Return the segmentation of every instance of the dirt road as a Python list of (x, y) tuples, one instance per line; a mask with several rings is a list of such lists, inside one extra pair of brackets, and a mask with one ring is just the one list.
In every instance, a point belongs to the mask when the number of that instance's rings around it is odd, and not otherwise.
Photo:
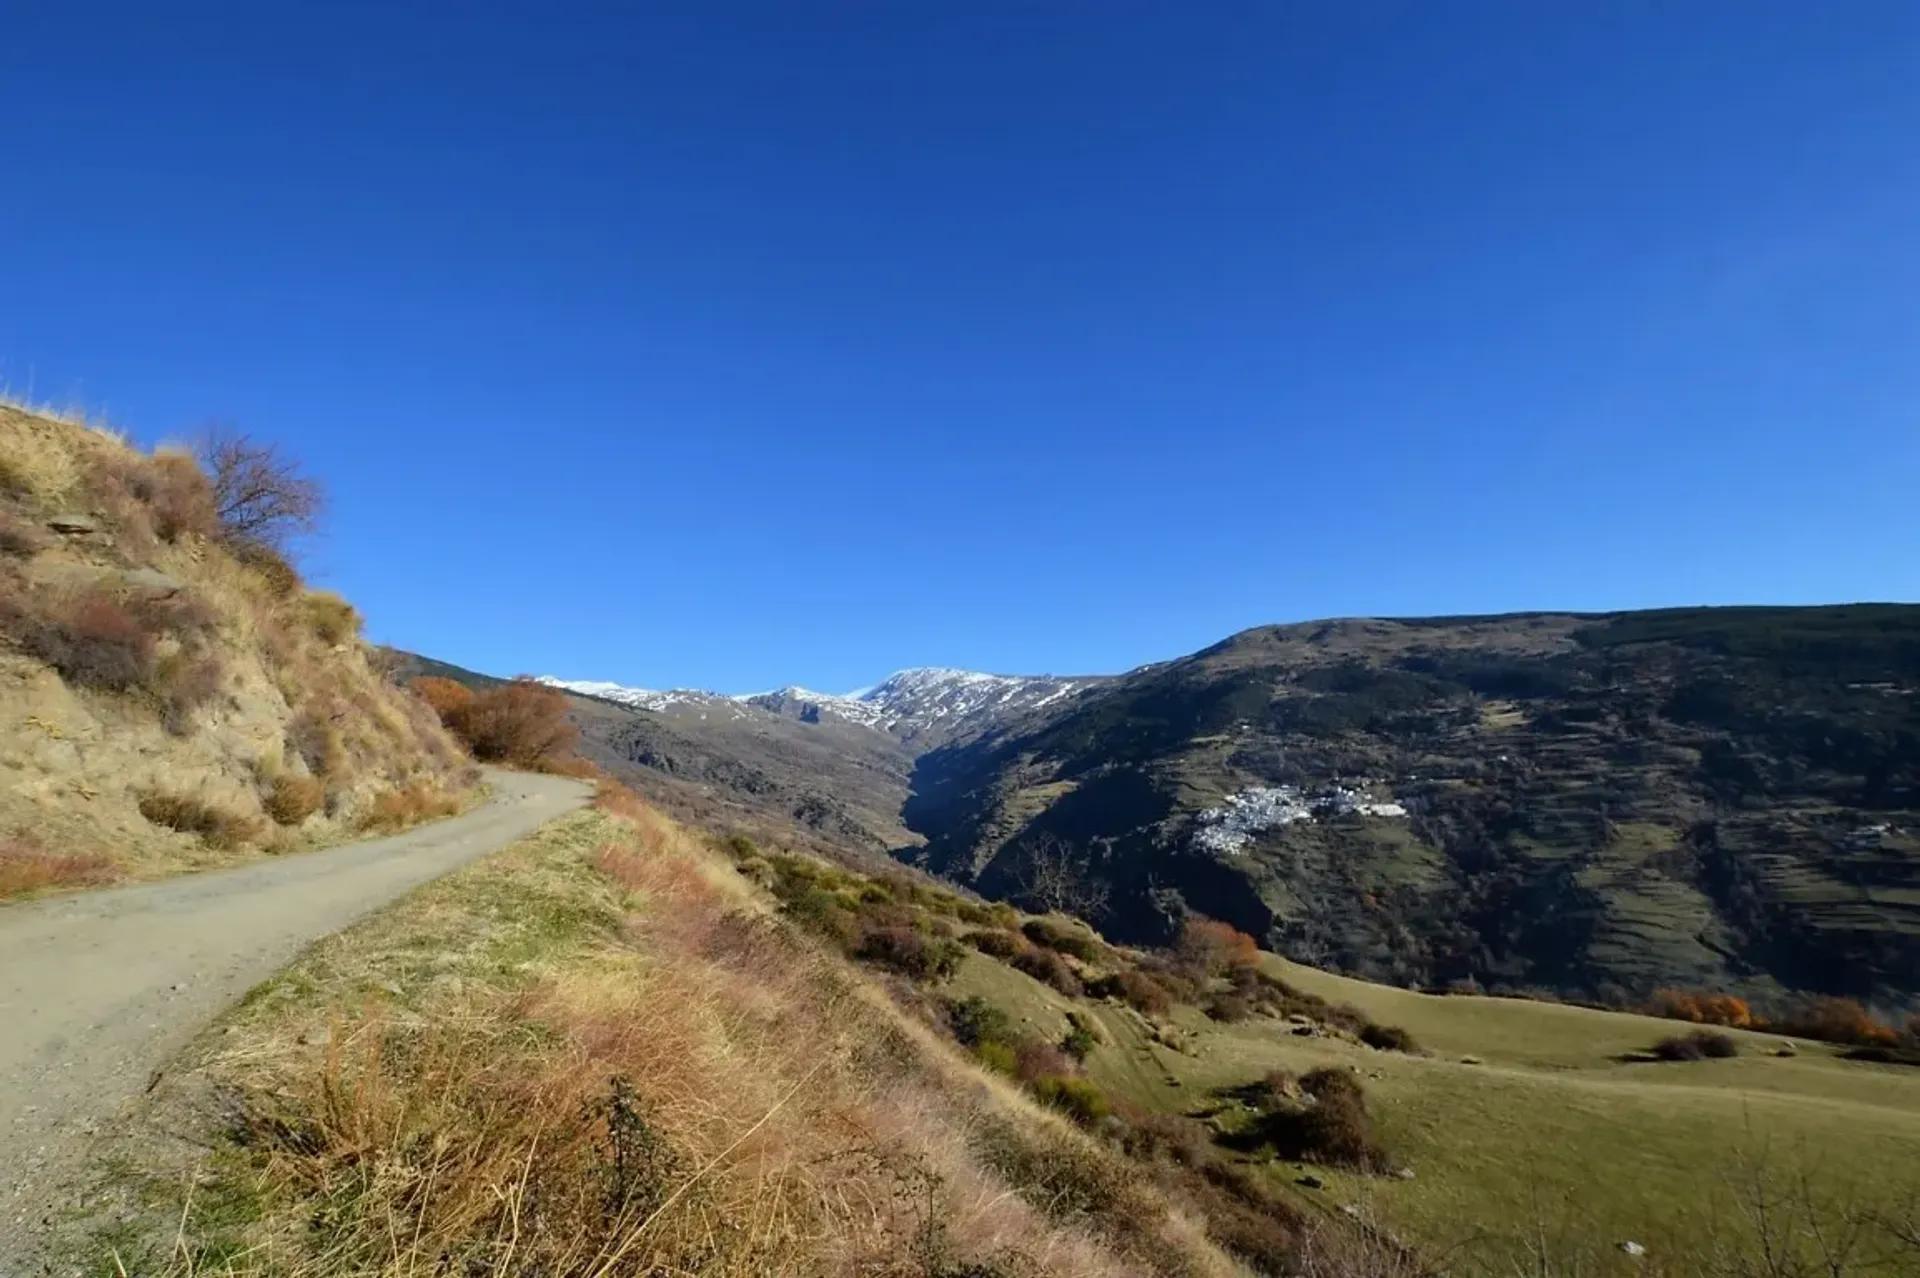
[(49, 1187), (72, 1167), (94, 1127), (149, 1087), (158, 1070), (210, 1019), (312, 942), (438, 875), (506, 844), (585, 802), (591, 791), (577, 781), (513, 773), (493, 773), (493, 801), (466, 814), (399, 835), (208, 873), (0, 908), (0, 1276), (27, 1272), (27, 1253), (47, 1210)]

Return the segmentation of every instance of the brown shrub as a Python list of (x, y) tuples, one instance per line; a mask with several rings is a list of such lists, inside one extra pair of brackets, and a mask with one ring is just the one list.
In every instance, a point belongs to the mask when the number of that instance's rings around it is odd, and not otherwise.
[(360, 829), (390, 831), (402, 829), (425, 820), (451, 815), (459, 810), (459, 800), (432, 787), (422, 785), (384, 792), (375, 796), (367, 811), (362, 814), (358, 822)]
[(983, 929), (967, 933), (962, 939), (978, 951), (991, 957), (1007, 961), (1027, 948), (1022, 939), (1015, 934), (997, 929)]
[(1223, 993), (1215, 996), (1210, 1000), (1205, 1010), (1208, 1016), (1213, 1020), (1224, 1023), (1235, 1023), (1245, 1020), (1252, 1015), (1252, 1004), (1245, 998), (1235, 993)]
[(101, 854), (57, 854), (48, 852), (31, 834), (20, 833), (0, 839), (0, 900), (47, 888), (94, 886), (110, 881), (116, 876), (112, 863)]
[(451, 713), (463, 709), (471, 703), (475, 695), (472, 689), (454, 680), (436, 676), (420, 676), (411, 680), (408, 685), (409, 689), (424, 700), (443, 720)]
[(247, 543), (230, 545), (230, 553), (263, 584), (271, 597), (277, 599), (290, 599), (302, 588), (303, 582), (298, 570), (282, 553), (269, 546)]
[(1766, 1027), (1775, 1032), (1850, 1046), (1888, 1046), (1899, 1042), (1900, 1032), (1853, 999), (1836, 997), (1815, 997), (1795, 1004), (1779, 1017), (1768, 1022)]
[(1369, 1022), (1359, 1030), (1360, 1041), (1374, 1049), (1413, 1053), (1419, 1051), (1417, 1042), (1412, 1034), (1404, 1028)]
[(1326, 1067), (1309, 1072), (1298, 1081), (1301, 1089), (1311, 1100), (1303, 1105), (1279, 1107), (1263, 1115), (1253, 1128), (1259, 1140), (1272, 1145), (1283, 1157), (1373, 1171), (1384, 1171), (1390, 1163), (1376, 1136), (1365, 1103), (1363, 1087), (1350, 1071)]
[(298, 826), (320, 809), (325, 796), (325, 785), (318, 778), (285, 775), (275, 780), (264, 800), (263, 806), (273, 820), (282, 826)]
[(94, 591), (66, 601), (48, 601), (37, 611), (10, 600), (0, 600), (0, 624), (22, 650), (55, 668), (69, 684), (103, 691), (128, 692), (145, 684), (154, 671), (157, 635), (136, 613), (108, 592)]
[(1695, 1061), (1710, 1058), (1730, 1058), (1738, 1055), (1738, 1048), (1734, 1039), (1724, 1032), (1704, 1029), (1662, 1039), (1652, 1047), (1652, 1054), (1662, 1061)]
[(1015, 1044), (1015, 1063), (1014, 1076), (1023, 1082), (1031, 1084), (1043, 1078), (1069, 1076), (1077, 1072), (1076, 1064), (1063, 1051), (1051, 1044), (1028, 1039)]
[(335, 776), (346, 766), (346, 751), (334, 722), (345, 713), (323, 705), (305, 707), (287, 726), (287, 744), (299, 755), (313, 775), (323, 778)]
[(1259, 949), (1254, 939), (1227, 924), (1196, 916), (1186, 920), (1175, 948), (1176, 959), (1183, 965), (1195, 971), (1212, 975), (1223, 974), (1235, 968), (1254, 968), (1259, 962)]
[(300, 603), (308, 628), (322, 642), (329, 645), (339, 645), (358, 638), (363, 623), (359, 614), (344, 598), (331, 592), (315, 591), (307, 594)]
[(1657, 991), (1644, 1010), (1652, 1015), (1699, 1024), (1719, 1025), (1734, 1028), (1750, 1028), (1756, 1024), (1748, 1003), (1732, 995), (1685, 991), (1667, 988)]
[(27, 558), (38, 552), (46, 544), (43, 538), (34, 526), (6, 512), (0, 512), (0, 555), (22, 558)]
[(1016, 969), (1051, 987), (1067, 997), (1079, 997), (1083, 991), (1081, 983), (1063, 957), (1053, 950), (1035, 947), (1021, 952), (1011, 960), (1011, 965)]
[(862, 960), (903, 974), (916, 981), (932, 981), (946, 979), (957, 969), (962, 953), (959, 945), (949, 940), (931, 938), (910, 926), (888, 925), (865, 932), (853, 955)]
[(256, 819), (208, 804), (196, 796), (163, 792), (149, 792), (139, 797), (138, 810), (149, 822), (181, 832), (198, 835), (208, 846), (228, 850), (260, 840), (264, 834), (261, 823)]
[(211, 484), (189, 455), (162, 451), (151, 460), (141, 495), (147, 503), (154, 532), (162, 541), (174, 542), (186, 535), (212, 537), (218, 533), (220, 526)]
[(1076, 926), (1042, 918), (1027, 920), (1021, 929), (1022, 934), (1032, 943), (1087, 962), (1096, 961), (1100, 948), (1096, 939)]
[(480, 760), (532, 767), (567, 754), (578, 732), (567, 719), (567, 699), (562, 692), (522, 676), (506, 684), (473, 695), (471, 699), (443, 714), (443, 722)]
[(1088, 986), (1087, 993), (1097, 997), (1119, 999), (1148, 1016), (1163, 1016), (1170, 1010), (1174, 1000), (1169, 990), (1153, 977), (1139, 970), (1129, 969), (1118, 973), (1102, 977)]
[(153, 679), (162, 702), (162, 722), (165, 729), (175, 735), (185, 735), (191, 730), (193, 713), (217, 697), (222, 690), (225, 670), (218, 654), (212, 651), (175, 653), (159, 662)]

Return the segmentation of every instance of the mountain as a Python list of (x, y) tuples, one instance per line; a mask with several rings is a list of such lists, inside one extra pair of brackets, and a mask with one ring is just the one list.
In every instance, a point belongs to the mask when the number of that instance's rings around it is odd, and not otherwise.
[(760, 694), (730, 695), (687, 689), (658, 691), (604, 682), (563, 680), (548, 676), (541, 681), (579, 694), (679, 717), (744, 719), (753, 709), (810, 723), (835, 720), (877, 730), (920, 752), (998, 726), (1014, 718), (1059, 703), (1103, 682), (1103, 677), (1007, 676), (940, 668), (900, 670), (876, 686), (845, 695), (820, 693), (794, 686)]
[(742, 697), (572, 682), (584, 750), (653, 799), (697, 819), (865, 858), (891, 853), (988, 895), (1083, 912), (1121, 940), (1163, 941), (1188, 911), (1225, 919), (1293, 958), (1403, 985), (1464, 984), (1608, 1000), (1634, 999), (1661, 985), (1843, 993), (1905, 1002), (1920, 994), (1920, 606), (1892, 604), (1388, 620), (1350, 619), (1253, 629), (1191, 656), (1104, 678), (1013, 677), (911, 669), (853, 695), (790, 689)]
[(1458, 982), (1618, 1000), (1667, 983), (1770, 991), (1818, 990), (1906, 1001), (1920, 991), (1920, 606), (1862, 605), (1830, 608), (1699, 609), (1627, 614), (1339, 621), (1253, 629), (1195, 655), (1102, 683), (1054, 710), (925, 753), (916, 764), (904, 819), (926, 841), (913, 860), (991, 895), (1029, 899), (1067, 883), (1112, 934), (1141, 941), (1166, 937), (1188, 909), (1229, 920), (1293, 958), (1407, 985)]

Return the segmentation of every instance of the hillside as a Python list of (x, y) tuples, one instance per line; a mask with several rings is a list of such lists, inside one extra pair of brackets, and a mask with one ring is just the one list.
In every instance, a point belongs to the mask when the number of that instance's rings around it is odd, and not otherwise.
[(1659, 985), (1818, 990), (1906, 1001), (1920, 991), (1920, 606), (1864, 605), (1834, 608), (1685, 610), (1603, 616), (1530, 615), (1409, 621), (1341, 621), (1250, 630), (1198, 654), (1113, 681), (1050, 718), (940, 748), (919, 759), (904, 817), (929, 842), (917, 861), (992, 895), (1019, 895), (1040, 858), (1087, 880), (1108, 931), (1139, 941), (1166, 937), (1187, 909), (1229, 920), (1294, 959), (1408, 985), (1460, 982), (1606, 998), (1635, 997)]
[(0, 404), (0, 878), (0, 896), (170, 872), (258, 853), (315, 845), (455, 807), (472, 782), (470, 765), (427, 708), (386, 679), (359, 638), (360, 620), (346, 600), (307, 589), (283, 557), (224, 526), (208, 479), (185, 453), (142, 454), (108, 431)]

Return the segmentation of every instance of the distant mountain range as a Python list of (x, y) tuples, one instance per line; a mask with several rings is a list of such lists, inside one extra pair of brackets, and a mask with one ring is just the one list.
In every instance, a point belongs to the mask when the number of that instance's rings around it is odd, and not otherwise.
[[(1661, 985), (1713, 986), (1760, 994), (1809, 989), (1908, 1003), (1920, 996), (1920, 606), (1898, 604), (1389, 620), (1353, 619), (1251, 629), (1192, 656), (1109, 677), (1003, 676), (911, 669), (852, 695), (789, 689), (741, 697), (569, 681), (587, 753), (659, 801), (762, 836), (848, 856), (896, 855), (992, 896), (1076, 905), (1118, 939), (1161, 940), (1192, 910), (1230, 921), (1295, 958), (1412, 986), (1459, 982), (1613, 1000), (1636, 998)], [(414, 658), (417, 671), (452, 669)]]
[(755, 694), (723, 694), (686, 688), (660, 691), (595, 681), (575, 681), (543, 676), (541, 681), (576, 693), (655, 712), (739, 718), (755, 710), (815, 723), (823, 717), (877, 730), (924, 749), (991, 728), (1008, 719), (1057, 704), (1105, 681), (1103, 677), (1005, 676), (943, 668), (918, 668), (899, 671), (873, 687), (846, 694), (820, 693), (796, 686)]

